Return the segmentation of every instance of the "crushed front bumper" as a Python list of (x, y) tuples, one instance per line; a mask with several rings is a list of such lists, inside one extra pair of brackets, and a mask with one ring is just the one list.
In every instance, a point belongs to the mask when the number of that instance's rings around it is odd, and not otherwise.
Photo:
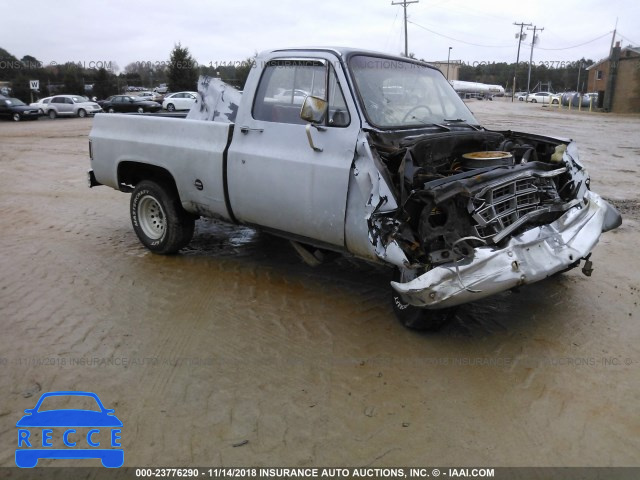
[(512, 238), (505, 248), (481, 247), (475, 249), (473, 258), (438, 266), (406, 283), (391, 282), (392, 287), (411, 305), (428, 308), (443, 308), (474, 301), (522, 285), (539, 281), (565, 269), (589, 254), (597, 243), (602, 232), (615, 228), (621, 224), (620, 214), (607, 202), (595, 193), (587, 191), (585, 195), (585, 203), (572, 208), (551, 224), (534, 228)]

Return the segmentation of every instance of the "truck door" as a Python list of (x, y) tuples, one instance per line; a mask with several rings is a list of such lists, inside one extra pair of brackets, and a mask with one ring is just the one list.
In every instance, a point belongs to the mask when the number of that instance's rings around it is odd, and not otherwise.
[[(228, 156), (228, 181), (230, 205), (236, 218), (241, 221), (344, 247), (344, 225), (350, 170), (354, 156), (360, 122), (342, 70), (331, 65), (331, 56), (318, 53), (308, 58), (273, 58), (265, 64), (261, 77), (246, 87)], [(304, 99), (309, 95), (322, 98), (328, 102), (328, 111), (322, 124), (315, 127), (301, 119), (300, 112)]]

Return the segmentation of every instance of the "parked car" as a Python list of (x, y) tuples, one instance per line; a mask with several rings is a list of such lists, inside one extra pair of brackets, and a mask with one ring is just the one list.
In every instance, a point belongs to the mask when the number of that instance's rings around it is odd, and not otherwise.
[(101, 106), (104, 111), (110, 113), (120, 112), (124, 113), (131, 112), (143, 113), (148, 112), (158, 112), (163, 106), (159, 103), (135, 96), (123, 95), (110, 96), (107, 100), (100, 102)]
[[(302, 105), (305, 99), (310, 93), (300, 89), (284, 89), (277, 93), (273, 97), (276, 101), (282, 103), (297, 104)], [(385, 91), (386, 94), (390, 92)]]
[(516, 92), (514, 95), (517, 100), (521, 101), (525, 101), (528, 94), (528, 92), (524, 92), (524, 91), (522, 92)]
[(165, 94), (169, 91), (168, 88), (167, 84), (160, 84), (159, 86), (154, 88), (153, 91), (161, 94)]
[(44, 115), (46, 106), (48, 105), (52, 97), (46, 97), (42, 99), (32, 103), (28, 106), (37, 108), (40, 115)]
[(536, 103), (543, 103), (558, 104), (560, 101), (560, 96), (550, 92), (536, 92), (528, 95), (526, 99), (527, 102)]
[(17, 98), (7, 97), (0, 99), (0, 116), (11, 119), (16, 122), (25, 119), (31, 119), (33, 120), (38, 119), (39, 115), (37, 108), (29, 106)]
[(139, 92), (136, 96), (140, 98), (145, 98), (143, 99), (161, 103), (163, 101), (164, 97), (163, 95), (156, 92), (148, 91), (141, 91), (143, 92)]
[(51, 98), (50, 102), (45, 107), (45, 114), (53, 119), (59, 116), (76, 116), (82, 118), (86, 117), (88, 115), (93, 115), (102, 111), (100, 105), (95, 102), (89, 100), (87, 97), (78, 95), (58, 95)]
[(189, 110), (195, 102), (197, 98), (197, 92), (191, 92), (187, 91), (185, 92), (178, 92), (165, 96), (162, 107), (170, 112), (178, 110)]

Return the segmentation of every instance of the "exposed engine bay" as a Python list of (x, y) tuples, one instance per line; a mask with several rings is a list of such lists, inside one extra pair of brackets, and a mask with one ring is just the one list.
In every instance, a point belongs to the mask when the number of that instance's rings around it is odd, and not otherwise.
[(584, 193), (589, 189), (589, 176), (577, 159), (577, 150), (570, 142), (527, 134), (478, 130), (464, 130), (419, 137), (398, 138), (396, 133), (369, 132), (370, 146), (380, 162), (385, 166), (399, 202), (399, 208), (393, 212), (374, 211), (368, 221), (373, 243), (387, 245), (395, 241), (409, 260), (405, 267), (421, 270), (472, 256), (475, 248), (482, 246), (502, 248), (511, 237), (534, 227), (551, 223), (573, 207), (583, 202)]

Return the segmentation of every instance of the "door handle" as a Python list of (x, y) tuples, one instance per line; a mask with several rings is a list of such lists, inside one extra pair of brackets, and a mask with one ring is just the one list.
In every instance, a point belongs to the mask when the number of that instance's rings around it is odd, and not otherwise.
[(316, 152), (321, 152), (324, 150), (323, 149), (315, 146), (313, 140), (311, 133), (311, 127), (315, 128), (319, 131), (324, 131), (327, 129), (313, 124), (307, 124), (305, 129), (306, 131), (308, 141), (311, 148)]
[(251, 128), (247, 126), (242, 126), (241, 125), (240, 130), (243, 134), (247, 134), (251, 131), (255, 131), (259, 133), (261, 133), (265, 130), (261, 128)]

